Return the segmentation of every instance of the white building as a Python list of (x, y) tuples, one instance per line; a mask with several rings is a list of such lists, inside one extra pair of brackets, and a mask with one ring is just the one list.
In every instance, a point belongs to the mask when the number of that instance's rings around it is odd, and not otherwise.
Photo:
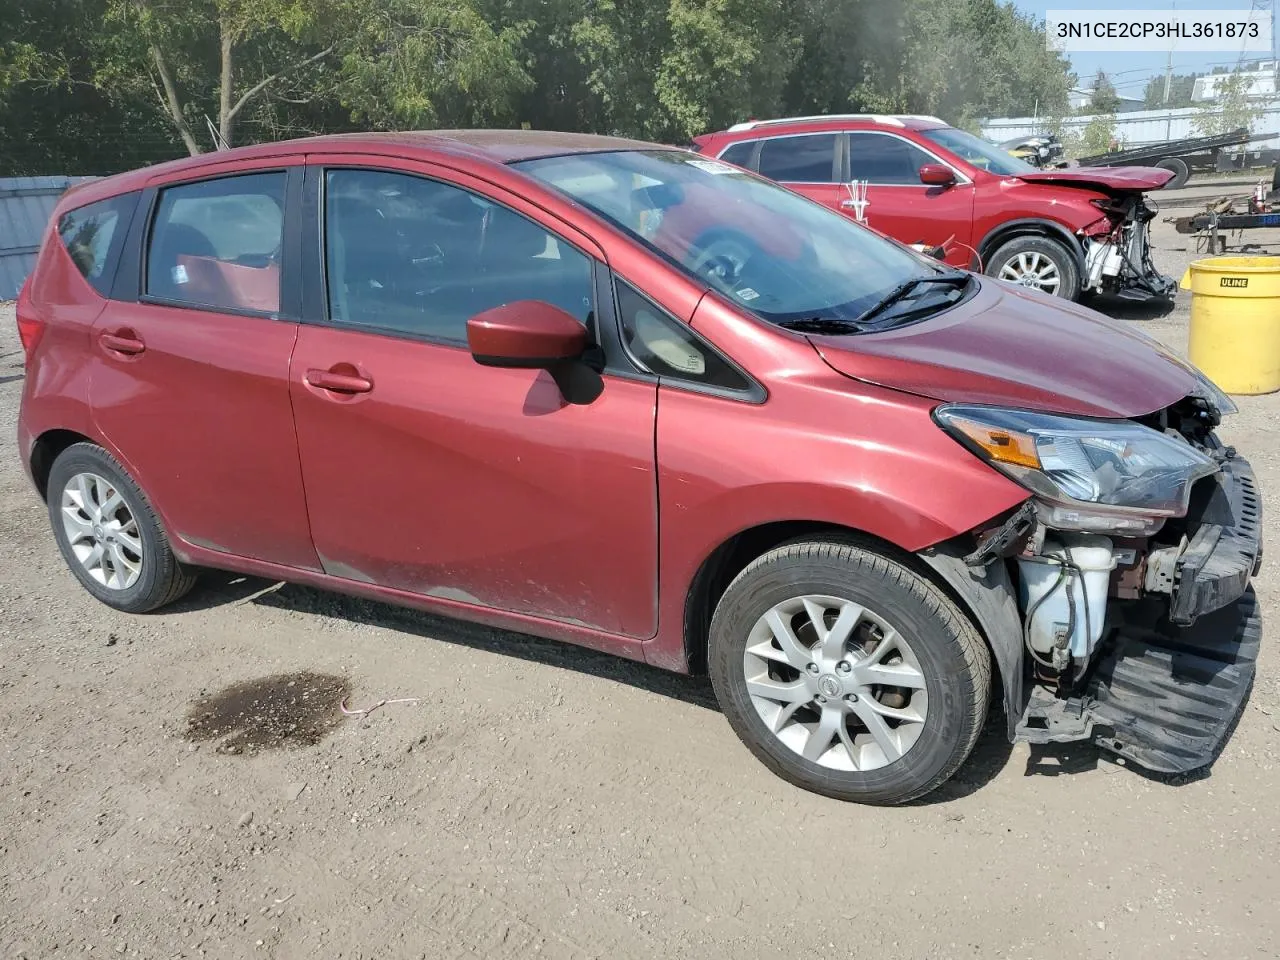
[[(1247, 90), (1248, 96), (1274, 96), (1277, 92), (1277, 62), (1273, 60), (1249, 64), (1249, 69), (1239, 71), (1238, 75), (1247, 79), (1249, 83)], [(1212, 101), (1218, 99), (1222, 84), (1235, 74), (1228, 72), (1200, 76), (1195, 80), (1191, 99), (1196, 102)]]

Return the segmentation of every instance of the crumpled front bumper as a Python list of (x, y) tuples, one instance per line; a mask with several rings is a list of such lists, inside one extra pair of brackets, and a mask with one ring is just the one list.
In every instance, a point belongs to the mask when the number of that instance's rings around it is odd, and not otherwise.
[(1221, 470), (1213, 479), (1214, 484), (1200, 524), (1176, 563), (1168, 618), (1176, 625), (1189, 626), (1200, 616), (1222, 608), (1240, 598), (1261, 565), (1261, 504), (1252, 467), (1244, 458), (1237, 456), (1225, 461)]
[(1169, 774), (1187, 773), (1211, 764), (1230, 735), (1252, 689), (1261, 637), (1261, 614), (1250, 584), (1261, 563), (1261, 505), (1252, 467), (1239, 456), (1228, 458), (1199, 503), (1199, 522), (1174, 562), (1171, 594), (1149, 594), (1141, 600), (1108, 608), (1108, 631), (1095, 662), (1075, 697), (1056, 697), (1037, 686), (1016, 729), (1016, 739), (1036, 743), (1088, 740), (1151, 771)]

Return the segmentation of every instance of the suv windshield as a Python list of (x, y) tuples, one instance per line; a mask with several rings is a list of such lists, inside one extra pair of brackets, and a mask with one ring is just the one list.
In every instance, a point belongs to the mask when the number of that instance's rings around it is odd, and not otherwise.
[(1036, 172), (1036, 168), (1010, 154), (997, 145), (960, 129), (948, 127), (919, 131), (923, 136), (946, 149), (975, 167), (1001, 176), (1018, 176), (1025, 173)]
[(855, 321), (912, 280), (935, 277), (947, 272), (936, 263), (774, 183), (715, 160), (680, 151), (658, 150), (579, 154), (518, 162), (512, 165), (575, 199), (751, 312), (777, 324)]

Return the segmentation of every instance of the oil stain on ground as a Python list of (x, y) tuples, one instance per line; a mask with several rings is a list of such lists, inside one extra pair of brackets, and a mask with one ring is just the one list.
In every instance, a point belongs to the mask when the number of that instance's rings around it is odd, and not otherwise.
[(350, 695), (350, 682), (344, 677), (303, 671), (267, 677), (230, 686), (215, 694), (195, 700), (188, 711), (185, 738), (192, 741), (218, 741), (217, 752), (231, 754), (251, 754), (263, 750), (315, 744), (335, 729), (342, 719), (340, 704)]

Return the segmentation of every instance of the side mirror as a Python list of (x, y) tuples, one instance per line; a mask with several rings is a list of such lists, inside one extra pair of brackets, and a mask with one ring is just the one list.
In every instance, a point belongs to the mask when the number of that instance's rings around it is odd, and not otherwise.
[(587, 330), (581, 323), (563, 309), (542, 301), (526, 300), (510, 303), (481, 312), (467, 320), (467, 336), (469, 348), (476, 362), (485, 366), (538, 369), (556, 367), (581, 358), (587, 346)]
[(919, 179), (924, 184), (934, 186), (950, 186), (956, 182), (955, 172), (947, 165), (930, 163), (922, 165), (919, 170)]

